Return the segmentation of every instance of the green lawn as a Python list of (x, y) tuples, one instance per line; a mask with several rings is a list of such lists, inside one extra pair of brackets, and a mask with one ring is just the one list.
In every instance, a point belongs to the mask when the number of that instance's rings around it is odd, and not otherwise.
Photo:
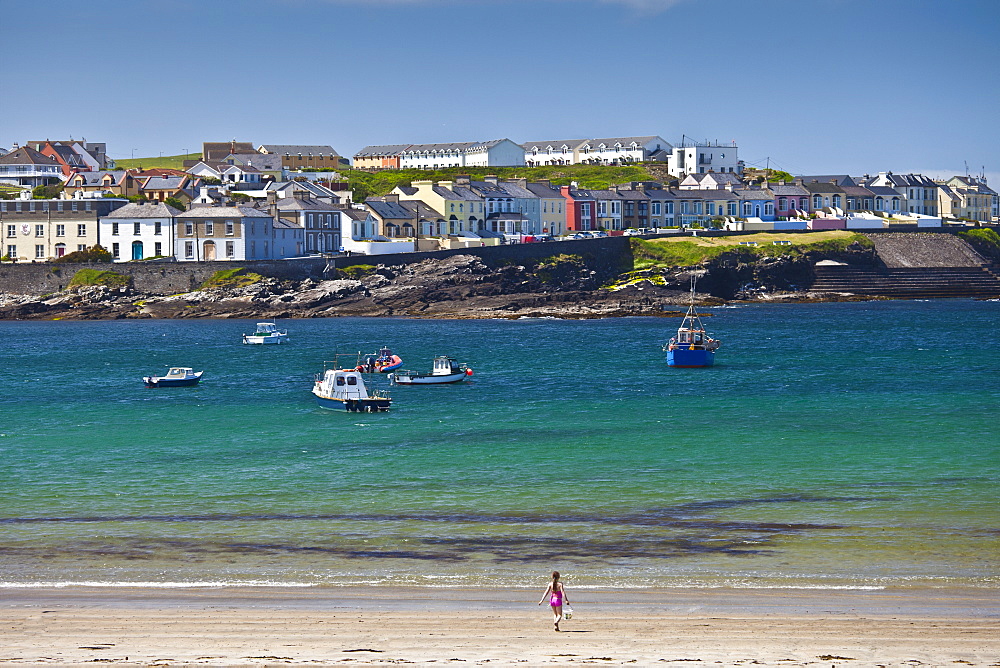
[(171, 156), (149, 157), (130, 159), (123, 159), (115, 160), (117, 170), (118, 169), (144, 168), (142, 169), (162, 168), (183, 169), (183, 164), (184, 160), (194, 160), (201, 159), (201, 153), (184, 154)]

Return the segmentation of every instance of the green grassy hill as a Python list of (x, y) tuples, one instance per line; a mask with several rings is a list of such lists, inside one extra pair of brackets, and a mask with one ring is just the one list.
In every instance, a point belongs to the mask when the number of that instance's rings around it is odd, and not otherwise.
[(190, 160), (201, 159), (201, 153), (184, 154), (171, 156), (151, 157), (115, 160), (117, 169), (125, 169), (140, 168), (144, 169), (161, 168), (183, 169), (183, 160)]

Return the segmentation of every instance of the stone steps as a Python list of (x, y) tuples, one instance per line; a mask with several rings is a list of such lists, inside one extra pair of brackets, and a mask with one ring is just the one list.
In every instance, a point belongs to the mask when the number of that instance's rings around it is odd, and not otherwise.
[(955, 298), (968, 297), (989, 298), (1000, 297), (1000, 271), (986, 266), (970, 267), (931, 267), (880, 269), (843, 266), (817, 266), (811, 291), (847, 293), (898, 298)]

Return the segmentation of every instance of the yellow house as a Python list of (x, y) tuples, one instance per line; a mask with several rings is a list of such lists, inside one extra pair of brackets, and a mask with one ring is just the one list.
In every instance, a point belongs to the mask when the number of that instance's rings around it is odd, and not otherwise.
[(418, 234), (422, 236), (441, 236), (475, 231), (482, 228), (485, 217), (483, 198), (477, 195), (466, 185), (457, 185), (451, 181), (440, 181), (436, 184), (429, 180), (412, 181), (411, 186), (397, 186), (391, 193), (399, 196), (400, 201), (421, 201), (444, 216), (444, 222), (422, 221)]

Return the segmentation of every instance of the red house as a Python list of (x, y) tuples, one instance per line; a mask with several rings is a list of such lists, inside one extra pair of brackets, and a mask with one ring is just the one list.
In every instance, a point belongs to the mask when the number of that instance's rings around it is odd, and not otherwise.
[(597, 199), (589, 191), (577, 189), (573, 186), (560, 186), (560, 192), (566, 201), (566, 217), (567, 231), (587, 231), (596, 229), (597, 217)]

